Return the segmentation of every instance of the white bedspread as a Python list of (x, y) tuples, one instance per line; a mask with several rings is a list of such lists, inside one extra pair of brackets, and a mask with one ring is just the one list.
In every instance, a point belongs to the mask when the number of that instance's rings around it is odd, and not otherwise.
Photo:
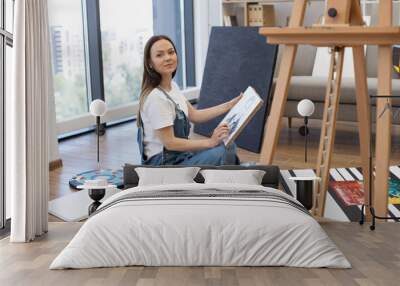
[(51, 264), (50, 269), (106, 267), (134, 265), (157, 266), (192, 266), (196, 265), (233, 266), (280, 266), (350, 268), (350, 264), (320, 226), (312, 217), (291, 205), (272, 200), (265, 200), (261, 198), (205, 197), (144, 198), (114, 202), (137, 192), (176, 190), (196, 190), (215, 189), (220, 191), (261, 190), (294, 201), (294, 199), (280, 191), (262, 186), (222, 184), (182, 184), (133, 188), (119, 193), (106, 200), (99, 209), (103, 209), (89, 219), (66, 247)]

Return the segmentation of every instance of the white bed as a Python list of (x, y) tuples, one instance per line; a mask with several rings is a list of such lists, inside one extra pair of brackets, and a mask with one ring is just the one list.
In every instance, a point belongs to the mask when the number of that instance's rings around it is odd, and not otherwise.
[(261, 186), (232, 184), (191, 184), (135, 187), (119, 193), (107, 199), (100, 207), (97, 213), (88, 219), (73, 239), (51, 264), (49, 269), (105, 267), (136, 265), (157, 266), (276, 266), (350, 268), (350, 264), (320, 226), (293, 198), (278, 190)]

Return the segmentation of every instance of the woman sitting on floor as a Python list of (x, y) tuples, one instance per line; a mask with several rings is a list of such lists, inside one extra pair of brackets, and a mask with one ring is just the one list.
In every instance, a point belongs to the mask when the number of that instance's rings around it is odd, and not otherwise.
[(160, 35), (151, 37), (146, 44), (144, 52), (144, 68), (137, 120), (138, 128), (138, 142), (142, 160), (142, 164), (149, 165), (216, 165), (239, 164), (235, 143), (225, 147), (223, 140), (229, 135), (229, 127), (224, 123), (215, 128), (211, 137), (207, 139), (189, 139), (190, 122), (197, 123), (206, 122), (227, 112), (240, 100), (241, 95), (228, 102), (209, 108), (197, 111), (186, 99), (177, 85), (172, 79), (176, 72), (178, 62), (175, 45), (168, 37)]

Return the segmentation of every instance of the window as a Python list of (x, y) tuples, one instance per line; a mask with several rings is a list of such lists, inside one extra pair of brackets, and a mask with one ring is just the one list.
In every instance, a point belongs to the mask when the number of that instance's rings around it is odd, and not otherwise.
[(57, 122), (77, 117), (88, 112), (88, 99), (86, 82), (85, 55), (83, 31), (82, 8), (81, 0), (48, 0), (49, 18), (49, 23), (52, 59), (52, 66), (54, 78), (54, 92), (56, 107), (56, 114)]
[(144, 46), (149, 37), (153, 34), (153, 21), (152, 0), (141, 1), (121, 0), (100, 0), (100, 15), (102, 48), (103, 70), (105, 100), (109, 108), (119, 106), (137, 101), (140, 91), (143, 68), (143, 54)]
[[(0, 227), (2, 230), (0, 233), (3, 234), (3, 231), (6, 224), (6, 219), (10, 219), (10, 194), (6, 193), (5, 186), (5, 168), (4, 170), (5, 162), (5, 128), (6, 128), (4, 120), (5, 116), (5, 104), (6, 106), (5, 98), (11, 91), (12, 54), (12, 47), (13, 39), (12, 35), (13, 27), (13, 20), (14, 0), (0, 0)], [(9, 228), (4, 230), (8, 232)]]
[(14, 0), (6, 0), (5, 3), (5, 15), (6, 15), (5, 19), (6, 21), (5, 26), (5, 30), (6, 30), (11, 33), (13, 32), (13, 18), (14, 12), (13, 14), (14, 6)]
[(176, 45), (179, 58), (179, 67), (174, 80), (182, 87), (192, 86), (194, 82), (193, 11), (193, 0), (144, 0), (140, 1), (124, 0), (48, 0), (51, 44), (56, 108), (57, 128), (60, 135), (75, 134), (92, 127), (93, 119), (87, 110), (92, 99), (105, 99), (109, 110), (104, 121), (120, 121), (134, 116), (138, 107), (138, 99), (141, 87), (144, 45), (153, 34), (164, 34), (170, 37)]

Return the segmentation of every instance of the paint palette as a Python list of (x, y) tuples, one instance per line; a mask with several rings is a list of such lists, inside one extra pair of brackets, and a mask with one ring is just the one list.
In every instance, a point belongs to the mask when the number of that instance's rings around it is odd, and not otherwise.
[(122, 169), (112, 170), (114, 169), (102, 169), (98, 170), (94, 170), (88, 171), (78, 174), (72, 178), (69, 182), (69, 184), (72, 188), (77, 189), (77, 186), (82, 185), (83, 185), (86, 180), (105, 179), (107, 179), (108, 183), (114, 185), (116, 185), (118, 189), (119, 188), (123, 187), (123, 173)]

